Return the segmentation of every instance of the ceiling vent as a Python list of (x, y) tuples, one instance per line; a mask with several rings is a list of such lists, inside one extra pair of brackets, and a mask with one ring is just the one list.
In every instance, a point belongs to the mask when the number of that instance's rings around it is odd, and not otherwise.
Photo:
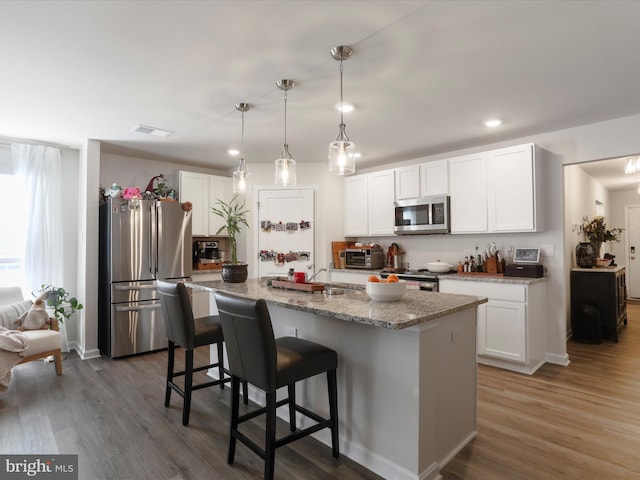
[(167, 137), (173, 134), (175, 132), (154, 127), (142, 125), (137, 125), (131, 130), (138, 133), (146, 134), (163, 137)]

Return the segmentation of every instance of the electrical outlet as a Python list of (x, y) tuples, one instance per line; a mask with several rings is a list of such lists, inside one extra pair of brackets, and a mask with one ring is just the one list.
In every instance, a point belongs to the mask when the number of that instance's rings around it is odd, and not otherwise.
[(295, 327), (290, 326), (286, 326), (284, 332), (285, 332), (285, 336), (296, 337), (297, 337), (297, 328)]
[(459, 340), (462, 333), (462, 327), (458, 326), (453, 328), (452, 331), (451, 339), (452, 343), (456, 343)]

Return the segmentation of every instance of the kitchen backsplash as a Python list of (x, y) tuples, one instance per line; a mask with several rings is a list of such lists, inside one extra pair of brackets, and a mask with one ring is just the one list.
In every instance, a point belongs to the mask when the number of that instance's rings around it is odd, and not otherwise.
[[(502, 252), (506, 251), (507, 247), (522, 248), (540, 248), (541, 243), (547, 243), (541, 234), (530, 233), (532, 234), (498, 234), (476, 235), (432, 235), (426, 236), (422, 235), (390, 237), (363, 237), (355, 240), (364, 243), (377, 243), (382, 247), (385, 253), (392, 243), (397, 243), (404, 254), (401, 261), (408, 264), (411, 269), (423, 268), (426, 263), (439, 260), (455, 265), (466, 256), (475, 255), (475, 246), (481, 251), (491, 242), (495, 242), (497, 249)], [(540, 263), (544, 263), (544, 257), (540, 257)]]

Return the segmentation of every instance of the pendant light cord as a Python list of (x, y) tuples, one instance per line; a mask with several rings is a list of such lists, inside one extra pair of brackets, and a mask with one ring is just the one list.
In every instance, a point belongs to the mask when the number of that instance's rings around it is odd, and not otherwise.
[(285, 90), (284, 93), (284, 143), (286, 146), (287, 142), (287, 90)]
[(340, 60), (340, 106), (341, 120), (341, 124), (344, 124), (343, 117), (343, 105), (344, 107), (343, 100), (343, 62), (344, 61)]

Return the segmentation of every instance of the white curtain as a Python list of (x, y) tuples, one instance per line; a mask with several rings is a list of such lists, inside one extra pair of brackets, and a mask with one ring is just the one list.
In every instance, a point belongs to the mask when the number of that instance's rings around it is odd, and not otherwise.
[[(24, 196), (16, 201), (25, 201), (27, 209), (26, 237), (23, 256), (24, 262), (25, 283), (22, 287), (28, 292), (40, 289), (43, 284), (63, 287), (63, 278), (64, 260), (63, 255), (64, 233), (62, 226), (61, 180), (61, 151), (56, 148), (40, 145), (12, 144), (12, 155), (14, 174), (22, 184)], [(68, 353), (69, 349), (66, 326), (62, 323), (60, 327), (62, 350)]]

